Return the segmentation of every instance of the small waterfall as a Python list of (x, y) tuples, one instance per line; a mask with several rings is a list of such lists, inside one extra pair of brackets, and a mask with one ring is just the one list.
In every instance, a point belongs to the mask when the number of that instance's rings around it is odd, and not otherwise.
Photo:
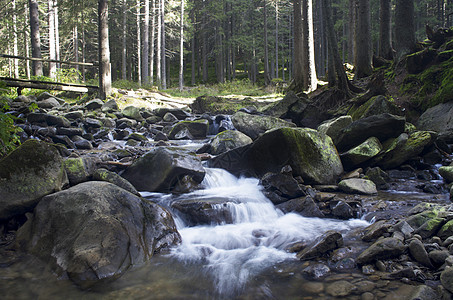
[(202, 184), (205, 189), (185, 195), (186, 199), (218, 197), (234, 200), (223, 204), (216, 204), (212, 207), (225, 210), (225, 204), (232, 216), (233, 224), (221, 224), (217, 225), (188, 227), (177, 219), (178, 229), (182, 237), (182, 244), (173, 250), (172, 255), (178, 259), (187, 263), (203, 264), (207, 274), (213, 277), (215, 286), (220, 295), (227, 297), (238, 293), (251, 277), (257, 275), (266, 268), (283, 261), (296, 259), (295, 254), (285, 251), (288, 246), (296, 242), (311, 240), (329, 230), (346, 231), (356, 227), (363, 227), (368, 225), (367, 221), (357, 220), (341, 221), (329, 219), (307, 218), (294, 213), (284, 214), (275, 208), (262, 192), (258, 180), (251, 178), (237, 178), (231, 174), (221, 169), (207, 169), (206, 177)]

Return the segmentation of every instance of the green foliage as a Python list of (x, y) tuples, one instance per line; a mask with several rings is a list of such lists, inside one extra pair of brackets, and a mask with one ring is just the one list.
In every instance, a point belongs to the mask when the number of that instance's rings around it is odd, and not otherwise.
[[(13, 115), (6, 113), (9, 108), (9, 99), (2, 96), (2, 92), (0, 92), (0, 158), (6, 155), (17, 147), (20, 143), (20, 139), (18, 133), (22, 131), (22, 129), (14, 125), (14, 121), (15, 117)], [(4, 91), (1, 88), (0, 91)]]

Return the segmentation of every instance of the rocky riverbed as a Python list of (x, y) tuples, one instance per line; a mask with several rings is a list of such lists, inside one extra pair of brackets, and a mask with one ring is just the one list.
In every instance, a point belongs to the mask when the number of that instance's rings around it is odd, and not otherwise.
[[(10, 109), (21, 129), (22, 146), (0, 161), (0, 221), (2, 230), (0, 253), (1, 291), (10, 298), (153, 298), (158, 299), (219, 298), (386, 299), (450, 299), (453, 291), (453, 215), (449, 187), (453, 174), (449, 120), (435, 116), (448, 108), (428, 110), (415, 126), (407, 122), (402, 113), (384, 96), (373, 97), (359, 109), (350, 106), (350, 115), (329, 115), (318, 113), (308, 100), (289, 93), (282, 101), (264, 104), (247, 100), (224, 100), (213, 97), (201, 97), (187, 108), (178, 103), (154, 109), (125, 106), (119, 110), (118, 99), (105, 102), (98, 99), (72, 105), (46, 93), (38, 97), (20, 97), (10, 100)], [(31, 113), (28, 108), (35, 101), (39, 108)]]

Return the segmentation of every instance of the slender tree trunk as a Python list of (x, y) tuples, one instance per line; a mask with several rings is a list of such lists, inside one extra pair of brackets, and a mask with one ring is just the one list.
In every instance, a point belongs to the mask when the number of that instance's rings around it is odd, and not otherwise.
[(162, 50), (161, 54), (162, 58), (161, 57), (162, 69), (162, 88), (165, 89), (167, 88), (167, 80), (166, 59), (166, 42), (165, 21), (165, 0), (161, 0), (161, 18), (162, 26), (161, 24), (162, 30)]
[(355, 45), (354, 38), (356, 34), (356, 24), (357, 0), (349, 0), (349, 6), (348, 15), (349, 19), (348, 26), (348, 62), (352, 64), (355, 64)]
[[(37, 0), (29, 0), (30, 18), (31, 35), (32, 53), (32, 57), (37, 58), (42, 58), (41, 53), (40, 31), (39, 30), (39, 9)], [(43, 69), (42, 62), (38, 61), (33, 61), (33, 76), (43, 76)]]
[[(195, 32), (192, 37), (191, 46), (191, 84), (193, 87), (196, 83), (196, 47), (195, 45), (196, 41), (196, 37)], [(195, 23), (195, 19), (193, 11), (192, 14), (192, 23)]]
[(386, 59), (393, 59), (393, 54), (391, 32), (391, 0), (380, 0), (380, 20), (379, 43), (379, 56), (380, 56)]
[(264, 72), (265, 86), (269, 85), (271, 81), (269, 73), (269, 64), (268, 45), (268, 33), (267, 29), (268, 25), (267, 18), (267, 5), (266, 0), (264, 0), (263, 7), (264, 27)]
[(356, 70), (355, 76), (358, 78), (366, 77), (372, 74), (372, 55), (371, 42), (370, 9), (370, 0), (359, 0), (359, 4), (357, 24), (356, 34), (355, 41), (357, 51), (356, 52), (355, 64)]
[(111, 76), (110, 53), (109, 45), (108, 26), (108, 0), (98, 0), (98, 25), (99, 63), (99, 81), (100, 99), (106, 99), (111, 93)]
[(141, 2), (140, 0), (136, 0), (136, 16), (137, 36), (137, 80), (140, 85), (142, 81), (141, 63), (142, 61), (141, 52), (141, 46), (142, 48), (141, 41), (141, 23), (140, 16), (141, 6)]
[(303, 68), (305, 71), (303, 72), (304, 80), (304, 85), (305, 89), (309, 92), (316, 90), (317, 86), (317, 79), (315, 63), (314, 44), (313, 21), (313, 9), (312, 0), (304, 0), (302, 9), (303, 23)]
[[(82, 22), (82, 62), (86, 62), (86, 38), (85, 27), (84, 22)], [(84, 83), (86, 80), (86, 70), (84, 66), (82, 66), (82, 79)], [(82, 6), (81, 19), (84, 20), (83, 3), (82, 1)]]
[(413, 0), (396, 0), (395, 11), (395, 40), (396, 60), (399, 61), (405, 55), (415, 50), (416, 42), (415, 37), (414, 14), (414, 4)]
[[(54, 60), (56, 59), (56, 49), (55, 28), (55, 16), (54, 1), (52, 0), (48, 0), (48, 33), (49, 39), (48, 37), (49, 49), (49, 59)], [(49, 77), (55, 79), (56, 77), (56, 63), (50, 61), (49, 66)]]
[[(60, 49), (60, 36), (59, 23), (58, 4), (58, 0), (54, 0), (54, 10), (55, 18), (54, 16), (55, 26), (55, 50), (56, 58), (57, 60), (61, 60)], [(57, 68), (59, 68), (61, 67), (59, 63), (57, 63)]]
[[(25, 53), (24, 54), (25, 57), (29, 57), (30, 55), (30, 49), (29, 32), (27, 29), (25, 30), (24, 31)], [(25, 64), (26, 76), (29, 80), (31, 76), (30, 61), (28, 60), (26, 60)], [(24, 15), (25, 25), (25, 29), (27, 26), (27, 24), (31, 24), (29, 22), (28, 11), (29, 13), (29, 8), (24, 10)], [(28, 5), (28, 3), (24, 4), (27, 5)]]
[[(12, 3), (13, 15), (13, 54), (14, 56), (18, 56), (18, 40), (17, 25), (16, 6), (16, 1), (12, 0), (11, 5)], [(16, 59), (14, 59), (14, 76), (15, 78), (19, 78), (19, 61)]]
[(156, 1), (158, 0), (152, 0), (152, 19), (151, 24), (150, 51), (150, 81), (151, 85), (154, 85), (154, 68), (155, 48), (155, 35), (156, 29), (155, 31), (156, 19)]
[(156, 73), (157, 83), (159, 88), (162, 88), (162, 64), (161, 60), (162, 58), (161, 54), (162, 50), (162, 20), (161, 22), (162, 15), (160, 12), (162, 8), (161, 5), (161, 0), (156, 0), (158, 5), (157, 10), (157, 39), (156, 60)]
[(278, 0), (276, 0), (275, 5), (275, 22), (276, 26), (275, 31), (275, 72), (276, 70), (275, 78), (279, 78), (279, 11)]
[(203, 25), (202, 32), (202, 44), (203, 42), (202, 49), (202, 55), (201, 53), (202, 59), (202, 77), (203, 83), (207, 83), (208, 79), (208, 75), (207, 56), (207, 20), (206, 13), (207, 12), (203, 11), (202, 22), (202, 27)]
[(122, 23), (122, 79), (125, 80), (127, 79), (127, 0), (123, 0), (122, 7), (122, 18), (123, 16)]
[(145, 0), (144, 3), (144, 7), (143, 30), (143, 36), (142, 43), (143, 41), (142, 52), (142, 83), (146, 85), (150, 83), (149, 74), (149, 23), (150, 5), (149, 0)]
[[(74, 60), (75, 62), (79, 62), (79, 53), (78, 48), (79, 42), (78, 35), (78, 24), (76, 23), (73, 29), (73, 43), (74, 51), (73, 56), (74, 54)], [(75, 67), (78, 72), (79, 70), (79, 66), (76, 65)]]
[(181, 4), (180, 25), (180, 59), (179, 80), (179, 88), (181, 92), (183, 90), (184, 82), (184, 76), (183, 78), (184, 72), (184, 1), (186, 0), (181, 0)]
[(303, 65), (303, 27), (302, 0), (294, 0), (293, 2), (294, 38), (294, 85), (293, 89), (297, 91), (302, 91), (306, 89), (305, 85), (303, 73), (304, 72)]

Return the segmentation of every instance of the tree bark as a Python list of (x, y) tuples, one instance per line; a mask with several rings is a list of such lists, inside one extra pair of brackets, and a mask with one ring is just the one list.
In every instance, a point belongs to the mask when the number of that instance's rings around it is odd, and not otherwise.
[[(58, 4), (58, 0), (54, 0), (54, 12), (55, 18), (54, 16), (55, 26), (55, 50), (56, 58), (57, 60), (61, 60), (60, 49), (60, 38), (59, 21)], [(59, 68), (61, 67), (59, 63), (57, 63), (57, 68)]]
[(279, 78), (279, 10), (278, 1), (280, 0), (276, 0), (275, 5), (275, 51), (275, 78)]
[(137, 36), (137, 80), (140, 85), (142, 81), (141, 63), (142, 59), (141, 54), (141, 27), (140, 14), (141, 2), (140, 0), (136, 0), (136, 16)]
[(108, 0), (98, 0), (98, 24), (99, 64), (99, 90), (101, 99), (106, 99), (111, 93), (111, 77), (110, 54), (109, 44), (108, 27)]
[[(48, 0), (48, 31), (49, 55), (49, 59), (54, 60), (56, 60), (55, 29), (55, 16), (54, 1), (52, 0)], [(49, 65), (49, 77), (55, 79), (56, 77), (56, 63), (50, 62)]]
[[(37, 0), (29, 0), (30, 17), (31, 37), (32, 53), (32, 57), (37, 58), (42, 58), (41, 51), (40, 33), (39, 28), (39, 9)], [(32, 67), (34, 76), (43, 76), (43, 67), (42, 62), (37, 61), (33, 61)]]
[(360, 78), (366, 77), (372, 74), (372, 56), (371, 41), (370, 18), (370, 0), (359, 0), (357, 24), (355, 40), (356, 48), (356, 53), (355, 64), (356, 70), (355, 77)]
[(144, 3), (144, 7), (143, 30), (143, 36), (142, 43), (143, 41), (142, 52), (142, 83), (146, 85), (149, 84), (150, 80), (149, 75), (149, 23), (150, 5), (149, 0), (145, 0)]
[(162, 86), (162, 64), (161, 60), (162, 58), (161, 54), (162, 44), (162, 22), (161, 20), (162, 16), (160, 12), (162, 8), (161, 7), (161, 0), (156, 0), (158, 5), (157, 10), (157, 39), (156, 60), (156, 76), (158, 87), (161, 88)]
[(184, 72), (184, 1), (186, 0), (181, 0), (181, 4), (180, 25), (180, 54), (179, 83), (179, 90), (181, 91), (183, 90), (184, 82), (184, 76), (183, 78)]
[[(12, 0), (11, 5), (12, 3), (13, 15), (13, 54), (14, 56), (18, 56), (18, 42), (17, 25), (16, 6), (16, 1)], [(19, 78), (19, 62), (16, 58), (14, 61), (14, 76), (15, 78)]]
[(391, 26), (391, 0), (380, 0), (380, 11), (379, 44), (379, 56), (388, 59), (393, 59), (392, 39)]
[(162, 88), (165, 89), (167, 88), (167, 80), (166, 59), (166, 43), (165, 22), (165, 0), (161, 0), (161, 18), (162, 26), (161, 24), (162, 32), (162, 50), (161, 54), (162, 58), (161, 57), (162, 68), (161, 66), (162, 72)]
[(395, 40), (396, 60), (399, 61), (401, 60), (403, 56), (414, 51), (416, 44), (415, 36), (414, 13), (414, 4), (413, 0), (396, 0), (395, 11)]
[(127, 79), (127, 0), (123, 0), (122, 7), (122, 14), (123, 18), (122, 23), (122, 79), (125, 80)]
[[(26, 57), (30, 57), (30, 49), (29, 32), (28, 30), (24, 30), (24, 34), (25, 50), (25, 55)], [(29, 80), (31, 76), (31, 74), (30, 62), (28, 59), (25, 64), (26, 76)], [(24, 25), (27, 26), (27, 24), (31, 24), (29, 22), (29, 17), (28, 15), (29, 9), (25, 9), (24, 12)]]
[(155, 49), (155, 34), (156, 14), (156, 1), (158, 0), (152, 0), (152, 4), (151, 25), (150, 49), (150, 81), (151, 85), (154, 85), (154, 69)]
[(267, 5), (266, 0), (264, 0), (263, 4), (263, 8), (264, 28), (264, 75), (265, 85), (267, 86), (269, 85), (271, 81), (269, 73), (269, 65), (268, 44), (268, 33), (267, 28), (268, 24), (267, 19)]

